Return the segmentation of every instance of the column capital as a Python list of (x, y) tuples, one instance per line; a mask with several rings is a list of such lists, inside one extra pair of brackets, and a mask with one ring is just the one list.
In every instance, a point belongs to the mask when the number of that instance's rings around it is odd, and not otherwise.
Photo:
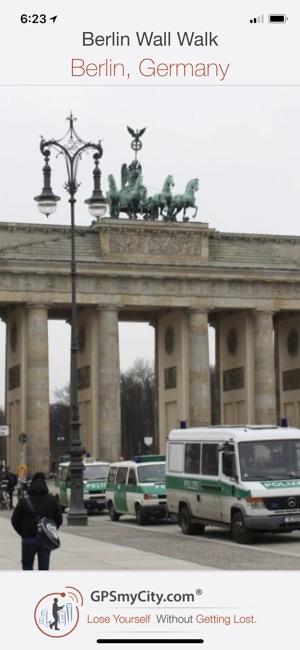
[(265, 308), (257, 307), (259, 308), (254, 309), (252, 313), (253, 313), (255, 317), (257, 314), (257, 316), (262, 315), (260, 316), (268, 315), (273, 317), (277, 312), (273, 309)]
[(119, 306), (117, 305), (111, 304), (113, 305), (103, 305), (99, 304), (94, 308), (99, 312), (105, 312), (112, 311), (119, 312), (120, 310)]
[(188, 307), (187, 312), (190, 314), (207, 314), (211, 311), (209, 308), (203, 307), (197, 307), (191, 306), (193, 307)]
[(37, 309), (43, 309), (48, 311), (51, 308), (52, 304), (39, 303), (28, 302), (25, 306), (26, 310)]

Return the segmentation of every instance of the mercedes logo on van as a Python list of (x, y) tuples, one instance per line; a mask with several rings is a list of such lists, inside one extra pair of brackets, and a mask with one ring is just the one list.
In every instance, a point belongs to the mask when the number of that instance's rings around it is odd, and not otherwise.
[(295, 508), (296, 504), (296, 498), (292, 496), (288, 498), (287, 503), (290, 508)]

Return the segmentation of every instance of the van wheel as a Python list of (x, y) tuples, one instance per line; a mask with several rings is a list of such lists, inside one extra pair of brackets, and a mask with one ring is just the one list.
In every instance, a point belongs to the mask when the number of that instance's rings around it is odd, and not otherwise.
[(143, 525), (147, 522), (147, 518), (145, 514), (143, 512), (140, 506), (137, 504), (135, 509), (136, 511), (136, 517), (138, 525)]
[(111, 501), (108, 507), (109, 513), (109, 514), (111, 521), (118, 521), (120, 516), (115, 510), (114, 506), (112, 502)]
[(192, 535), (196, 533), (197, 532), (197, 528), (196, 524), (192, 523), (189, 511), (187, 507), (183, 506), (180, 511), (179, 516), (179, 524), (182, 530), (183, 534), (188, 535)]
[(201, 524), (196, 524), (196, 534), (199, 535), (203, 535), (205, 532), (205, 525)]
[(231, 529), (232, 536), (235, 542), (242, 544), (250, 544), (253, 538), (252, 532), (246, 527), (243, 516), (241, 512), (236, 512), (233, 516), (232, 520)]

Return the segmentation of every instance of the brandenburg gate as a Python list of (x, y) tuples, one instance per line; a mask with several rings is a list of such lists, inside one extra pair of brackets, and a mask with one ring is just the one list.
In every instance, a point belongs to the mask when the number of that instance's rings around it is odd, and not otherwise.
[[(151, 221), (106, 217), (87, 227), (76, 227), (78, 331), (79, 342), (78, 361), (79, 394), (82, 444), (97, 458), (113, 461), (121, 454), (120, 387), (118, 321), (149, 322), (155, 329), (155, 366), (158, 390), (158, 431), (159, 449), (164, 452), (167, 432), (181, 420), (187, 420), (190, 426), (209, 425), (211, 421), (209, 342), (209, 325), (215, 327), (218, 422), (225, 424), (249, 423), (277, 424), (279, 416), (287, 416), (291, 425), (300, 426), (300, 308), (300, 238), (217, 232), (206, 223)], [(10, 431), (7, 453), (9, 463), (14, 469), (19, 461), (18, 435), (23, 431), (30, 436), (26, 461), (32, 469), (49, 469), (49, 430), (48, 319), (70, 319), (70, 230), (67, 226), (1, 223), (0, 303), (2, 320), (6, 323), (6, 416)]]
[[(155, 330), (156, 416), (155, 446), (164, 453), (168, 432), (182, 420), (193, 426), (211, 425), (211, 371), (209, 357), (209, 327), (215, 328), (215, 420), (221, 424), (277, 424), (281, 416), (292, 426), (300, 425), (300, 237), (218, 232), (208, 224), (190, 220), (198, 214), (194, 195), (198, 188), (198, 178), (190, 179), (183, 194), (173, 194), (174, 176), (168, 175), (160, 193), (148, 197), (137, 155), (145, 128), (138, 132), (128, 127), (135, 156), (130, 165), (122, 164), (120, 191), (112, 173), (108, 178), (109, 215), (95, 220), (87, 227), (12, 223), (0, 223), (1, 256), (0, 261), (0, 316), (6, 324), (6, 422), (9, 428), (6, 457), (14, 472), (20, 460), (19, 437), (24, 432), (30, 444), (25, 444), (25, 460), (31, 471), (49, 471), (49, 408), (48, 319), (71, 321), (71, 242), (75, 243), (77, 268), (76, 295), (78, 343), (77, 360), (78, 396), (81, 423), (80, 436), (82, 444), (94, 457), (111, 462), (119, 459), (121, 452), (120, 380), (118, 321), (148, 322)], [(42, 200), (52, 198), (48, 161), (50, 152), (46, 149), (45, 184), (41, 196)], [(77, 140), (71, 114), (69, 134), (73, 151), (81, 152), (82, 140)], [(100, 154), (96, 154), (95, 195), (100, 189), (98, 162)], [(42, 148), (56, 141), (42, 142)]]

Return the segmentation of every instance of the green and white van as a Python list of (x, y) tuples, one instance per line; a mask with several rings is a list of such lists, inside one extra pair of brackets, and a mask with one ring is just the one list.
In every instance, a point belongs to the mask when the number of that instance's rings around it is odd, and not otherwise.
[[(91, 457), (83, 460), (84, 467), (83, 476), (84, 505), (88, 512), (105, 509), (105, 497), (106, 481), (110, 464), (106, 462), (96, 461)], [(70, 506), (70, 462), (64, 462), (59, 464), (57, 473), (55, 479), (55, 492), (60, 501), (63, 511)]]
[(139, 525), (145, 524), (151, 517), (162, 518), (166, 516), (165, 460), (165, 456), (153, 455), (148, 455), (144, 456), (137, 456), (131, 461), (122, 461), (111, 464), (107, 480), (106, 495), (106, 504), (112, 521), (117, 521), (122, 514), (129, 514), (135, 516)]
[(166, 481), (168, 510), (171, 517), (177, 519), (184, 534), (203, 534), (206, 526), (224, 526), (230, 529), (234, 540), (239, 543), (250, 543), (254, 533), (264, 532), (279, 533), (300, 530), (300, 429), (266, 426), (217, 426), (206, 428), (195, 428), (172, 430), (168, 436), (166, 466)]

